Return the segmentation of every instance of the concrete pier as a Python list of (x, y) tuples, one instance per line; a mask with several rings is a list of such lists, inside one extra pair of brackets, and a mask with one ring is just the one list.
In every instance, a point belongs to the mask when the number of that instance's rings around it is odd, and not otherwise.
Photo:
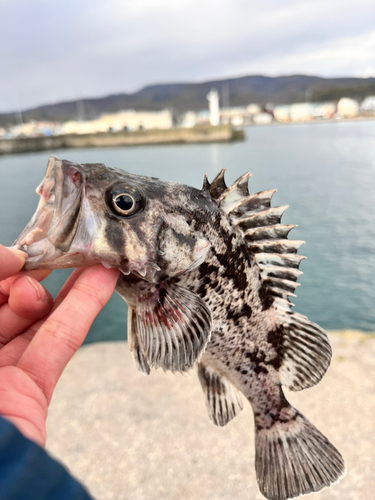
[(204, 143), (219, 142), (228, 142), (245, 139), (243, 130), (236, 130), (230, 125), (220, 125), (218, 126), (207, 126), (188, 128), (177, 128), (161, 130), (157, 129), (152, 130), (148, 130), (112, 132), (80, 135), (76, 134), (44, 137), (5, 139), (0, 140), (0, 154), (7, 154), (40, 151), (56, 149), (73, 148), (110, 147), (164, 144)]
[[(265, 500), (257, 489), (254, 467), (254, 438), (253, 415), (249, 404), (244, 400), (244, 410), (224, 428), (216, 427), (209, 421), (201, 388), (194, 368), (187, 376), (152, 372), (147, 378), (136, 370), (126, 342), (89, 344), (80, 349), (68, 366), (59, 382), (49, 410), (47, 449), (67, 466), (76, 477), (87, 486), (92, 495), (99, 500)], [(340, 483), (311, 496), (311, 500), (363, 500), (373, 498), (375, 487), (375, 391), (375, 339), (373, 335), (354, 332), (330, 333), (333, 354), (331, 366), (318, 387), (294, 393), (285, 391), (288, 399), (295, 406), (332, 441), (345, 458), (348, 471)]]

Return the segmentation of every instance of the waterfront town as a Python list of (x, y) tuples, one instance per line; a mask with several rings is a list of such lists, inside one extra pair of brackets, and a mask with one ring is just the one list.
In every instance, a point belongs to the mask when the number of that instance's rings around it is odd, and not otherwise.
[[(95, 119), (91, 120), (70, 120), (62, 123), (46, 121), (34, 121), (24, 122), (20, 111), (17, 118), (18, 124), (6, 127), (0, 127), (0, 139), (4, 140), (9, 139), (71, 135), (82, 135), (125, 131), (154, 130), (165, 130), (173, 128), (191, 128), (209, 125), (214, 126), (227, 124), (240, 128), (252, 125), (267, 125), (273, 123), (285, 123), (308, 122), (327, 120), (354, 119), (364, 117), (375, 117), (375, 96), (368, 96), (361, 102), (351, 98), (344, 97), (335, 102), (305, 102), (273, 106), (269, 104), (262, 106), (250, 103), (246, 106), (226, 107), (220, 107), (220, 100), (219, 93), (213, 88), (207, 95), (208, 107), (199, 111), (189, 111), (177, 117), (171, 108), (158, 111), (145, 111), (125, 110), (114, 113), (103, 114)], [(77, 102), (77, 107), (83, 104)]]

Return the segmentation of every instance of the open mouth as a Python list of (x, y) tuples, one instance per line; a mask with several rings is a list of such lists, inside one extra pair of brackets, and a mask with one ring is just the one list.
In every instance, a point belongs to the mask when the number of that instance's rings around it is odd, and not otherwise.
[(83, 190), (83, 176), (79, 171), (77, 165), (62, 161), (52, 155), (49, 159), (44, 179), (35, 192), (41, 197), (35, 214), (12, 246), (28, 253), (25, 269), (41, 268), (42, 261), (48, 269), (48, 262), (69, 251), (73, 240), (76, 233), (80, 218), (82, 194)]

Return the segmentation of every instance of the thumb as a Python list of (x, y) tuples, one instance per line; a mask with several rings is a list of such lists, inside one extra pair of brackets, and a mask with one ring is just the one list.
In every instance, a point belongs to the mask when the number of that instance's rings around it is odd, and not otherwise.
[(27, 257), (26, 253), (16, 249), (12, 248), (8, 248), (0, 245), (0, 281), (5, 279), (20, 271), (24, 264)]

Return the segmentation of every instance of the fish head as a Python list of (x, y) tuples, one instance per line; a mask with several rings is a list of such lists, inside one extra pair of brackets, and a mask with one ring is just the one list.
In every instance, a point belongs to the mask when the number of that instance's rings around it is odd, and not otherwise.
[(131, 274), (154, 284), (193, 269), (203, 262), (210, 245), (201, 232), (194, 229), (194, 212), (200, 205), (200, 200), (207, 202), (203, 192), (177, 183), (161, 181), (155, 178), (135, 175), (118, 169), (109, 168), (101, 164), (77, 164), (52, 156), (49, 160), (44, 179), (36, 190), (40, 200), (35, 214), (15, 242), (14, 246), (28, 253), (24, 269), (51, 269), (88, 266), (100, 263), (107, 267), (119, 268), (125, 276)]

